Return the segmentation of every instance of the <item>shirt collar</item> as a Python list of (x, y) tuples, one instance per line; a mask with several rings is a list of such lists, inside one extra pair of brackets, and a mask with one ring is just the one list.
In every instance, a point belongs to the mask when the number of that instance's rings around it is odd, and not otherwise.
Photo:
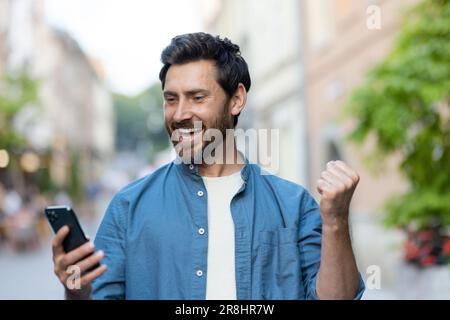
[[(188, 177), (196, 176), (200, 177), (199, 172), (199, 165), (197, 164), (186, 164), (180, 159), (178, 155), (177, 156), (177, 157), (173, 162), (175, 166), (176, 167), (185, 175), (190, 176)], [(244, 165), (241, 171), (241, 176), (244, 182), (247, 183), (250, 173), (250, 164), (248, 159), (240, 152), (239, 152), (242, 157), (244, 160)]]

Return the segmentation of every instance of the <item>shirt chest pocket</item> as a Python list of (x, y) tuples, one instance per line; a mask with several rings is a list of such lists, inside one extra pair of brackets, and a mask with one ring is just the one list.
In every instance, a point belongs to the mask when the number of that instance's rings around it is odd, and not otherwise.
[(261, 299), (301, 299), (304, 295), (304, 288), (302, 284), (300, 257), (298, 243), (299, 237), (297, 228), (281, 228), (273, 230), (263, 230), (259, 232), (259, 246), (258, 253), (260, 256), (261, 285), (260, 287)]

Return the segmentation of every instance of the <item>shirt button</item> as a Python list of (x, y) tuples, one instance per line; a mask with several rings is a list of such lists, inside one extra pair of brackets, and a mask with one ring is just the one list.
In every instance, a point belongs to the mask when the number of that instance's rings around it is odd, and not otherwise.
[(203, 271), (202, 270), (198, 270), (196, 273), (198, 277), (201, 277), (203, 275)]
[(189, 165), (189, 169), (192, 170), (194, 169), (194, 165), (190, 164), (192, 165)]
[(202, 235), (205, 233), (205, 229), (204, 228), (200, 228), (198, 231), (199, 234)]
[(201, 197), (202, 195), (203, 197), (204, 192), (203, 194), (203, 190), (202, 192), (201, 190), (197, 192), (197, 195)]

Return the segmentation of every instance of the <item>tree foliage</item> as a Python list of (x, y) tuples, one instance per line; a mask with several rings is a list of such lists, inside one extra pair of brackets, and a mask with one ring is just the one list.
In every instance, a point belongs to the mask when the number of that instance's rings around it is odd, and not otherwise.
[(26, 145), (26, 141), (22, 135), (13, 127), (13, 120), (17, 113), (28, 103), (35, 103), (37, 100), (37, 82), (30, 78), (24, 72), (20, 72), (15, 75), (6, 75), (0, 82), (0, 148), (13, 151)]
[(159, 84), (155, 84), (140, 94), (135, 96), (126, 96), (118, 94), (114, 94), (114, 104), (117, 116), (116, 131), (116, 142), (118, 151), (132, 151), (146, 157), (151, 161), (158, 152), (165, 149), (169, 146), (166, 131), (164, 126), (163, 103), (161, 88)]
[(393, 198), (387, 205), (387, 217), (386, 221), (389, 225), (404, 226), (414, 223), (420, 226), (426, 226), (436, 219), (445, 225), (450, 225), (450, 45), (450, 2), (446, 0), (424, 0), (407, 12), (394, 46), (389, 55), (369, 72), (362, 86), (355, 90), (348, 104), (348, 110), (357, 121), (357, 126), (350, 136), (352, 140), (362, 143), (370, 136), (375, 136), (377, 144), (374, 154), (388, 155), (394, 153), (400, 154), (402, 159), (400, 169), (410, 183), (410, 189), (406, 194)]

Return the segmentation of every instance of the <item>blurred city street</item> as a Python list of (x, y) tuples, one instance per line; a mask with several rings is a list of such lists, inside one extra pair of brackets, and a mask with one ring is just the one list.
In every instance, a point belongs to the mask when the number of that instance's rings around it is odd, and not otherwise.
[(0, 249), (0, 263), (1, 267), (0, 278), (1, 285), (0, 292), (0, 299), (64, 299), (64, 290), (53, 272), (53, 266), (50, 242), (35, 251), (24, 253), (18, 253), (4, 248)]
[[(353, 240), (359, 268), (367, 287), (363, 297), (364, 300), (431, 299), (450, 299), (450, 271), (444, 267), (437, 273), (428, 270), (425, 276), (419, 277), (420, 270), (402, 263), (398, 247), (403, 239), (401, 233), (393, 231), (388, 231), (367, 221), (356, 219), (353, 224)], [(1, 268), (0, 277), (0, 299), (37, 299), (41, 300), (52, 299), (64, 299), (64, 292), (53, 272), (50, 240), (34, 251), (19, 253), (7, 248), (0, 248), (0, 264)], [(381, 271), (380, 288), (372, 287), (367, 281), (370, 274), (366, 273), (370, 265), (379, 266)], [(98, 227), (102, 213), (94, 220), (85, 220), (80, 222), (86, 229), (86, 233), (93, 235)], [(99, 210), (106, 205), (108, 200), (104, 198), (99, 206)], [(380, 240), (376, 242), (371, 241), (372, 237), (376, 237)]]
[[(4, 245), (0, 247), (0, 287), (0, 300), (7, 299), (59, 300), (64, 299), (64, 291), (62, 286), (53, 272), (53, 267), (51, 241), (53, 235), (48, 224), (48, 236), (35, 248), (25, 251), (21, 251), (13, 250), (10, 246)], [(109, 194), (99, 198), (95, 206), (96, 214), (94, 218), (84, 219), (80, 219), (80, 223), (88, 236), (93, 239), (109, 200)]]
[[(450, 59), (450, 2), (441, 0), (397, 0), (375, 1), (345, 0), (173, 0), (156, 1), (44, 0), (0, 0), (0, 299), (63, 299), (63, 288), (54, 274), (50, 241), (54, 235), (43, 212), (48, 205), (67, 205), (74, 209), (86, 233), (93, 239), (108, 204), (118, 190), (173, 160), (176, 154), (167, 133), (171, 129), (170, 105), (188, 121), (203, 117), (195, 113), (208, 104), (169, 102), (159, 78), (161, 52), (175, 36), (199, 31), (226, 38), (234, 44), (232, 54), (245, 59), (245, 68), (251, 75), (251, 87), (238, 114), (233, 116), (241, 132), (275, 132), (277, 139), (250, 143), (260, 154), (250, 154), (240, 148), (239, 137), (236, 133), (237, 146), (249, 159), (267, 169), (276, 161), (274, 174), (305, 187), (317, 201), (321, 200), (317, 185), (330, 162), (340, 159), (357, 172), (357, 185), (349, 207), (352, 243), (358, 267), (367, 287), (363, 299), (450, 299)], [(263, 163), (261, 152), (270, 150), (269, 163)]]

